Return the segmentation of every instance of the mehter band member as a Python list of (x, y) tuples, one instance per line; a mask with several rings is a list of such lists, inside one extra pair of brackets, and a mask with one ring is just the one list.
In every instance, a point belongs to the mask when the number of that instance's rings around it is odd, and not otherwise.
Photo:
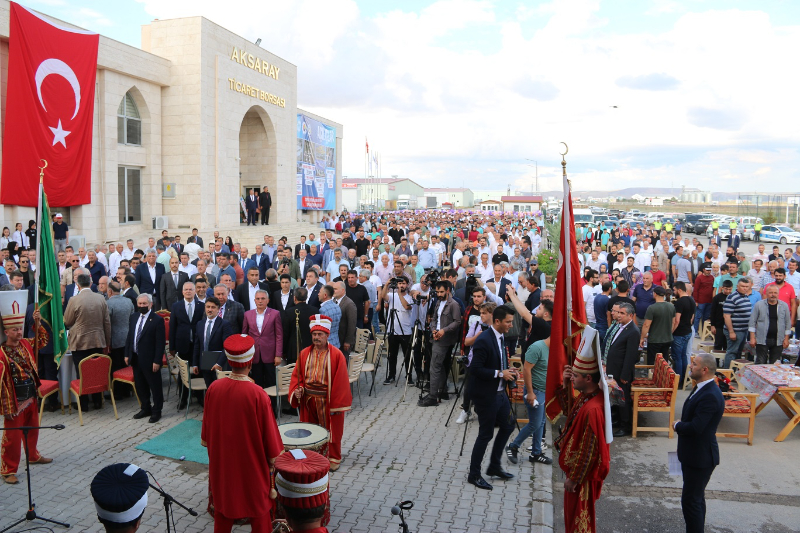
[(94, 500), (98, 518), (107, 532), (122, 533), (133, 533), (140, 527), (143, 514), (148, 502), (148, 493), (149, 483), (147, 473), (136, 465), (125, 463), (117, 463), (103, 468), (92, 480), (90, 488), (91, 494)]
[(327, 316), (316, 314), (309, 319), (313, 345), (302, 351), (292, 374), (289, 395), (292, 407), (300, 407), (299, 421), (321, 425), (330, 431), (329, 456), (331, 471), (337, 471), (341, 462), (341, 444), (344, 426), (344, 413), (350, 410), (352, 401), (346, 361), (341, 351), (328, 343), (331, 322)]
[(285, 518), (291, 530), (296, 533), (327, 533), (328, 529), (323, 527), (329, 521), (329, 462), (325, 457), (313, 451), (291, 450), (275, 460), (276, 479), (275, 486), (277, 491), (278, 515)]

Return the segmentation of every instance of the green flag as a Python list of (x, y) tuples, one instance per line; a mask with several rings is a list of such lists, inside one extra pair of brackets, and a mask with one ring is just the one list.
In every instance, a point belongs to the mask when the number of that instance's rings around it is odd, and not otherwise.
[(39, 243), (37, 256), (38, 300), (41, 320), (47, 324), (51, 331), (51, 338), (56, 364), (60, 366), (61, 359), (68, 348), (67, 338), (63, 318), (63, 312), (61, 302), (60, 280), (52, 235), (52, 229), (49, 208), (46, 195), (42, 186), (40, 184), (40, 213), (38, 229)]

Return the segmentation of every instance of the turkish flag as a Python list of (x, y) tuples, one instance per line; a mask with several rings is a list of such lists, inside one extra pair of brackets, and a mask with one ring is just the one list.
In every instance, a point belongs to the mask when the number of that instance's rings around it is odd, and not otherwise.
[(50, 23), (41, 16), (11, 1), (9, 55), (5, 126), (3, 138), (2, 179), (0, 183), (0, 203), (9, 205), (38, 206), (39, 168), (46, 159), (44, 186), (50, 205), (61, 207), (91, 203), (92, 128), (99, 35)]
[(552, 422), (561, 414), (561, 407), (555, 393), (563, 384), (563, 371), (565, 365), (572, 365), (573, 355), (578, 349), (581, 339), (581, 332), (587, 321), (581, 286), (581, 270), (576, 248), (576, 239), (573, 209), (569, 182), (564, 174), (563, 183), (564, 195), (559, 256), (551, 329), (551, 337), (546, 380), (546, 414)]

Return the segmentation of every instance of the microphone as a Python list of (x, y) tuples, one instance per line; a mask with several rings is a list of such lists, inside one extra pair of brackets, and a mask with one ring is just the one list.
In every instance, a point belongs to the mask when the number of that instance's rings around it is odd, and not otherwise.
[(401, 514), (401, 508), (398, 506), (396, 505), (391, 508), (391, 513), (396, 516)]
[(65, 425), (62, 424), (58, 424), (52, 427), (57, 430), (61, 430), (65, 429)]

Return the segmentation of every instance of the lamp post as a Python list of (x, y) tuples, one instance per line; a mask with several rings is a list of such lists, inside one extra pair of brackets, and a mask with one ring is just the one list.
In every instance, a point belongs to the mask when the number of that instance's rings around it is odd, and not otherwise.
[(526, 158), (527, 161), (531, 161), (535, 163), (534, 168), (535, 166), (535, 192), (539, 193), (537, 192), (539, 191), (538, 176), (538, 161)]

